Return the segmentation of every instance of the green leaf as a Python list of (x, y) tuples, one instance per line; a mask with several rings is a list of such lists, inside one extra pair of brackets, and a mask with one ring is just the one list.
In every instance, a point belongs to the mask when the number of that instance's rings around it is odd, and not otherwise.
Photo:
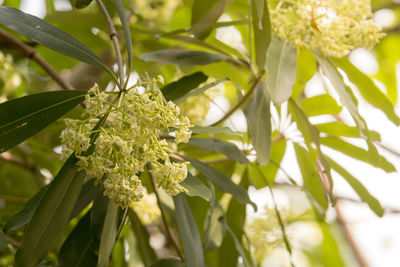
[(257, 85), (255, 89), (254, 95), (252, 99), (248, 104), (244, 112), (249, 126), (249, 131), (252, 138), (252, 143), (257, 153), (257, 162), (261, 165), (267, 165), (269, 161), (270, 157), (271, 141), (271, 125), (270, 104), (270, 100), (268, 94), (266, 90), (266, 84), (263, 78)]
[(380, 218), (384, 215), (384, 211), (378, 200), (370, 194), (366, 188), (353, 176), (346, 170), (334, 161), (332, 159), (328, 159), (333, 169), (346, 180), (360, 197), (363, 202), (367, 203), (371, 210), (375, 212)]
[(137, 244), (136, 246), (142, 260), (145, 266), (153, 266), (150, 264), (154, 262), (158, 259), (153, 248), (151, 247), (150, 242), (150, 236), (146, 228), (141, 222), (136, 214), (133, 210), (129, 209), (128, 211), (128, 215), (130, 222), (130, 224), (131, 228), (135, 235)]
[(160, 259), (151, 265), (150, 267), (185, 267), (186, 265), (180, 261), (176, 259)]
[(205, 82), (208, 78), (203, 72), (196, 72), (192, 74), (187, 76), (183, 77), (177, 81), (170, 83), (161, 89), (164, 96), (167, 101), (178, 99), (182, 97), (188, 93), (193, 89), (197, 88), (201, 83)]
[(193, 50), (175, 49), (167, 49), (165, 50), (160, 50), (148, 53), (142, 54), (140, 57), (140, 59), (146, 62), (157, 62), (163, 64), (173, 64), (181, 66), (188, 66), (205, 65), (227, 60), (230, 58), (225, 55), (213, 53), (202, 51)]
[(128, 67), (126, 73), (129, 74), (132, 66), (132, 42), (131, 38), (130, 27), (126, 16), (126, 12), (122, 3), (121, 0), (114, 0), (114, 3), (117, 9), (118, 14), (123, 28), (128, 55), (127, 65)]
[(338, 114), (343, 109), (337, 103), (334, 98), (327, 94), (321, 94), (323, 95), (319, 95), (303, 99), (300, 104), (301, 107), (305, 113), (309, 116), (316, 116), (326, 114)]
[(244, 204), (251, 204), (255, 211), (257, 208), (256, 204), (250, 200), (249, 196), (246, 190), (242, 187), (234, 183), (226, 176), (220, 172), (213, 168), (195, 159), (187, 157), (182, 157), (186, 160), (190, 162), (193, 166), (195, 168), (206, 177), (216, 185), (221, 190), (226, 193), (229, 193), (241, 203)]
[(90, 233), (90, 220), (91, 210), (84, 215), (76, 226), (66, 239), (61, 248), (58, 257), (58, 262), (57, 266), (62, 267), (68, 267), (72, 266), (77, 267), (81, 267), (96, 266), (98, 258), (97, 255), (98, 248), (98, 244), (92, 237)]
[(119, 206), (115, 205), (112, 201), (109, 201), (102, 231), (100, 244), (99, 251), (98, 263), (97, 267), (107, 267), (109, 264), (109, 259), (117, 237), (118, 220)]
[(223, 83), (229, 81), (229, 78), (225, 77), (226, 78), (223, 78), (207, 84), (201, 87), (191, 91), (186, 94), (185, 95), (174, 100), (173, 102), (177, 104), (181, 102), (190, 97), (198, 95), (209, 89), (214, 87), (221, 83)]
[(271, 29), (268, 5), (267, 1), (263, 0), (251, 0), (252, 12), (252, 20), (254, 36), (255, 54), (255, 58), (257, 66), (260, 70), (264, 70), (267, 55), (267, 51), (271, 41)]
[(204, 267), (204, 255), (201, 241), (199, 233), (194, 219), (191, 211), (184, 194), (181, 193), (173, 197), (175, 207), (176, 217), (178, 227), (183, 247), (186, 262), (190, 263), (190, 266), (197, 267)]
[(188, 190), (188, 192), (186, 192), (187, 195), (192, 196), (197, 196), (201, 197), (207, 201), (211, 201), (211, 192), (209, 188), (200, 180), (194, 176), (189, 173), (188, 172), (186, 179), (185, 179), (179, 184)]
[(297, 52), (297, 66), (296, 81), (294, 85), (292, 94), (293, 98), (297, 100), (300, 96), (307, 82), (315, 75), (317, 68), (317, 66), (315, 58), (313, 54), (310, 50), (306, 49), (298, 49)]
[(108, 204), (110, 201), (108, 197), (104, 195), (104, 187), (100, 190), (99, 190), (93, 202), (93, 205), (91, 211), (91, 235), (94, 239), (96, 242), (100, 243), (101, 239), (101, 235), (103, 230), (104, 223), (107, 211)]
[(196, 38), (200, 39), (204, 39), (210, 34), (215, 23), (220, 16), (223, 12), (226, 4), (229, 1), (225, 0), (194, 0), (192, 8), (191, 24), (192, 28), (191, 27), (192, 32)]
[(91, 201), (92, 203), (92, 201), (98, 192), (99, 190), (99, 186), (96, 186), (96, 184), (97, 178), (93, 178), (88, 181), (84, 184), (74, 207), (71, 213), (70, 219), (71, 219), (77, 216), (82, 210), (88, 206)]
[(229, 128), (227, 127), (214, 127), (210, 126), (206, 127), (198, 126), (194, 126), (196, 127), (191, 128), (192, 133), (201, 134), (222, 134), (227, 134), (231, 135), (240, 136), (242, 135), (242, 133), (233, 131)]
[(246, 156), (240, 151), (236, 145), (222, 141), (222, 140), (214, 138), (199, 138), (193, 137), (189, 139), (189, 144), (193, 145), (205, 150), (209, 150), (226, 155), (227, 157), (237, 161), (243, 164), (248, 164), (250, 163)]
[(92, 1), (93, 0), (70, 0), (72, 6), (78, 9), (82, 9), (88, 6)]
[(375, 84), (370, 78), (359, 70), (346, 58), (342, 58), (340, 59), (332, 59), (336, 66), (342, 69), (346, 74), (350, 81), (356, 85), (363, 98), (369, 103), (373, 106), (383, 111), (386, 115), (395, 125), (400, 126), (400, 119), (395, 113), (393, 104), (387, 97)]
[(297, 71), (296, 66), (297, 63), (296, 50), (290, 42), (286, 40), (282, 40), (275, 36), (274, 36), (268, 49), (267, 54), (266, 68), (267, 74), (267, 88), (270, 94), (272, 100), (277, 106), (288, 100), (292, 93), (293, 87), (295, 83), (296, 79), (296, 75)]
[[(34, 135), (58, 119), (84, 100), (87, 90), (75, 90), (73, 91), (53, 91), (30, 95), (8, 101), (0, 104), (0, 153), (4, 152)], [(1, 7), (0, 8), (0, 18), (1, 16)]]
[(306, 149), (295, 143), (294, 146), (296, 154), (297, 159), (303, 179), (303, 183), (306, 190), (308, 190), (318, 203), (325, 209), (327, 209), (328, 205), (327, 199), (319, 176), (317, 171), (314, 166), (316, 160)]
[(73, 208), (81, 190), (85, 176), (85, 171), (77, 172), (76, 164), (77, 160), (75, 157), (71, 156), (63, 166), (46, 191), (39, 204), (25, 232), (24, 238), (20, 247), (16, 254), (15, 261), (15, 266), (27, 267), (34, 266), (42, 259), (46, 256), (61, 233), (64, 227), (68, 222)]
[(226, 229), (222, 220), (224, 216), (224, 211), (222, 207), (216, 202), (212, 202), (211, 206), (209, 210), (207, 218), (204, 229), (203, 240), (204, 238), (203, 246), (205, 251), (209, 251), (214, 250), (220, 247), (224, 238)]
[[(341, 122), (331, 122), (327, 123), (323, 123), (314, 125), (317, 127), (320, 132), (325, 133), (331, 135), (335, 135), (340, 137), (361, 138), (360, 131), (357, 127), (352, 127), (345, 124)], [(373, 141), (380, 141), (380, 134), (374, 131), (370, 131), (370, 136)]]
[(375, 165), (375, 162), (371, 162), (371, 160), (369, 156), (369, 152), (361, 148), (346, 142), (338, 137), (331, 136), (327, 137), (321, 138), (321, 144), (322, 144), (333, 149), (341, 152), (346, 155), (361, 161), (371, 164), (384, 170), (387, 172), (395, 172), (396, 170), (394, 166), (382, 156), (378, 154), (378, 160)]
[(0, 9), (0, 23), (26, 37), (40, 44), (58, 52), (95, 66), (100, 68), (108, 72), (116, 79), (114, 74), (97, 55), (83, 44), (71, 36), (41, 19), (23, 12), (15, 8), (2, 6)]
[(47, 185), (46, 185), (39, 190), (24, 206), (21, 211), (20, 211), (8, 220), (3, 229), (5, 233), (16, 230), (28, 224), (32, 217), (41, 199), (44, 195), (48, 187)]

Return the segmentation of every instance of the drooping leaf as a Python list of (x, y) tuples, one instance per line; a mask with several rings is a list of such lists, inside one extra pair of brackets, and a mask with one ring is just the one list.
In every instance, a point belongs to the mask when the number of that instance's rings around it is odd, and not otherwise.
[(394, 166), (382, 156), (378, 154), (378, 160), (376, 165), (371, 161), (369, 156), (369, 152), (357, 146), (351, 144), (337, 137), (330, 136), (328, 137), (321, 138), (321, 144), (322, 144), (333, 149), (341, 152), (346, 155), (361, 161), (371, 164), (384, 170), (387, 172), (395, 172), (396, 170)]
[(315, 75), (317, 68), (317, 64), (315, 58), (313, 54), (310, 50), (306, 49), (298, 49), (297, 52), (297, 64), (296, 81), (293, 87), (292, 97), (296, 100), (299, 98), (307, 82)]
[(47, 255), (54, 243), (58, 238), (64, 227), (68, 222), (72, 210), (82, 188), (85, 175), (84, 171), (77, 172), (76, 164), (77, 160), (75, 157), (71, 156), (67, 161), (49, 186), (41, 200), (26, 230), (22, 244), (16, 254), (15, 261), (15, 266), (27, 267), (34, 266)]
[(142, 260), (145, 265), (146, 266), (150, 266), (154, 262), (156, 261), (157, 257), (153, 248), (151, 247), (150, 242), (150, 236), (147, 230), (140, 221), (138, 217), (135, 212), (130, 209), (128, 212), (128, 216), (130, 221), (130, 225), (132, 230), (133, 231), (136, 238), (137, 246), (138, 251)]
[(202, 51), (191, 50), (177, 49), (168, 49), (164, 50), (160, 50), (148, 53), (142, 54), (140, 57), (143, 61), (148, 62), (157, 62), (163, 64), (175, 64), (181, 66), (188, 66), (205, 65), (227, 60), (230, 58), (226, 55), (213, 53)]
[(210, 201), (211, 197), (211, 192), (209, 188), (200, 180), (194, 176), (189, 173), (188, 173), (186, 178), (179, 184), (188, 190), (189, 191), (185, 193), (188, 195), (191, 196), (197, 196), (201, 197), (207, 201)]
[(91, 225), (90, 232), (91, 230), (91, 235), (94, 239), (96, 242), (100, 243), (101, 239), (101, 235), (104, 227), (104, 223), (107, 211), (108, 204), (110, 201), (108, 197), (103, 194), (104, 187), (102, 189), (98, 191), (93, 202), (93, 205), (91, 211)]
[(210, 34), (215, 23), (219, 17), (223, 12), (226, 5), (228, 1), (226, 0), (194, 0), (192, 8), (191, 25), (192, 26), (191, 30), (195, 37), (199, 39), (204, 39)]
[(201, 138), (193, 137), (189, 139), (189, 144), (193, 145), (205, 150), (209, 150), (226, 155), (227, 157), (237, 161), (243, 164), (248, 164), (250, 163), (248, 159), (246, 157), (238, 148), (238, 147), (233, 144), (225, 142), (219, 139), (213, 138)]
[(267, 74), (267, 88), (270, 94), (272, 101), (277, 105), (279, 105), (286, 101), (291, 96), (294, 84), (295, 84), (297, 71), (296, 67), (297, 61), (296, 54), (296, 50), (290, 42), (286, 40), (282, 40), (275, 36), (274, 36), (268, 49), (267, 54), (266, 68)]
[(265, 64), (267, 55), (267, 51), (271, 40), (271, 28), (269, 14), (268, 5), (267, 1), (261, 0), (252, 0), (251, 7), (252, 5), (252, 20), (254, 36), (255, 57), (256, 63), (259, 69), (262, 70), (265, 68)]
[(170, 83), (161, 89), (164, 96), (167, 101), (172, 101), (176, 99), (180, 98), (185, 95), (193, 89), (197, 88), (200, 84), (206, 81), (208, 77), (202, 72), (196, 72), (192, 74), (185, 76), (181, 78), (177, 81)]
[(184, 159), (190, 162), (193, 166), (195, 168), (212, 182), (225, 193), (229, 193), (241, 203), (244, 204), (250, 204), (256, 211), (257, 207), (256, 204), (250, 200), (249, 196), (246, 190), (242, 187), (234, 183), (230, 179), (220, 172), (213, 168), (195, 159), (191, 158), (185, 156)]
[(128, 66), (127, 71), (126, 73), (129, 74), (131, 69), (132, 63), (132, 44), (130, 28), (126, 15), (126, 12), (122, 3), (121, 0), (114, 0), (114, 3), (117, 9), (118, 14), (123, 28), (128, 55), (127, 66)]
[[(73, 91), (54, 91), (35, 94), (14, 99), (0, 104), (0, 153), (4, 152), (34, 135), (58, 119), (84, 100), (87, 90), (75, 90)], [(0, 8), (0, 18), (1, 16), (1, 7)]]
[(186, 265), (180, 261), (176, 259), (161, 259), (153, 263), (150, 267), (185, 267)]
[(327, 199), (319, 176), (317, 171), (314, 166), (316, 159), (306, 149), (295, 143), (294, 146), (296, 154), (297, 159), (303, 179), (304, 186), (311, 194), (320, 205), (325, 209), (327, 209), (328, 205)]
[(226, 229), (222, 220), (224, 216), (224, 211), (222, 207), (216, 202), (212, 202), (209, 211), (205, 225), (204, 229), (203, 240), (204, 238), (203, 246), (205, 251), (214, 250), (221, 246), (222, 242), (224, 238)]
[(266, 84), (263, 78), (258, 84), (255, 89), (254, 95), (252, 99), (248, 104), (244, 112), (249, 126), (249, 131), (252, 138), (252, 143), (257, 153), (257, 162), (261, 165), (267, 165), (269, 161), (270, 157), (271, 141), (271, 126), (270, 105), (270, 101), (268, 93), (266, 89)]
[(118, 220), (119, 206), (115, 205), (112, 201), (109, 201), (102, 231), (100, 245), (99, 250), (98, 263), (97, 267), (107, 267), (109, 264), (109, 259), (116, 240), (118, 227)]
[(2, 6), (0, 9), (0, 23), (26, 37), (40, 44), (58, 52), (95, 66), (100, 68), (110, 73), (115, 79), (115, 75), (107, 66), (97, 55), (83, 44), (71, 36), (41, 19), (23, 12), (17, 9), (10, 7)]
[(82, 9), (88, 6), (92, 1), (93, 0), (70, 0), (72, 6), (78, 9)]
[(99, 186), (96, 186), (96, 178), (93, 178), (88, 181), (84, 184), (74, 207), (71, 213), (71, 219), (78, 215), (85, 208), (86, 208), (96, 195), (99, 189)]
[(221, 83), (223, 83), (229, 81), (229, 78), (225, 77), (226, 78), (223, 78), (207, 84), (191, 91), (181, 97), (178, 98), (173, 101), (173, 102), (177, 104), (181, 102), (190, 97), (198, 95), (204, 92), (209, 89), (214, 87)]
[(41, 199), (45, 193), (48, 187), (49, 186), (44, 186), (28, 201), (22, 209), (21, 211), (20, 211), (8, 220), (3, 229), (5, 233), (19, 229), (29, 223)]
[(375, 84), (370, 78), (359, 70), (346, 58), (342, 58), (340, 59), (333, 59), (334, 63), (345, 72), (350, 81), (357, 86), (358, 90), (366, 101), (375, 107), (383, 111), (389, 119), (396, 125), (400, 125), (400, 119), (395, 112), (392, 102), (388, 98)]
[(360, 182), (346, 170), (334, 161), (332, 159), (328, 159), (333, 169), (345, 179), (351, 186), (360, 197), (363, 202), (367, 203), (371, 210), (375, 212), (380, 218), (384, 215), (384, 211), (378, 200), (369, 193), (367, 189), (363, 186), (361, 182)]
[(180, 235), (182, 241), (185, 258), (186, 262), (190, 263), (190, 266), (197, 267), (204, 267), (204, 254), (200, 237), (196, 224), (191, 211), (184, 194), (181, 193), (173, 197), (174, 204), (175, 206), (176, 218)]
[(315, 116), (327, 114), (338, 114), (343, 109), (336, 102), (333, 97), (327, 94), (321, 94), (323, 95), (319, 95), (307, 98), (301, 101), (300, 105), (304, 112), (309, 116)]
[(68, 266), (81, 267), (96, 266), (98, 260), (97, 253), (99, 244), (92, 238), (90, 231), (90, 217), (91, 210), (84, 215), (74, 229), (67, 238), (63, 244), (58, 255), (58, 266), (63, 267), (70, 267)]
[[(358, 128), (349, 126), (341, 122), (331, 122), (327, 123), (315, 124), (319, 131), (330, 135), (334, 135), (342, 137), (359, 138), (361, 138), (360, 132)], [(380, 141), (380, 134), (374, 131), (370, 131), (370, 136), (371, 140), (376, 141)]]

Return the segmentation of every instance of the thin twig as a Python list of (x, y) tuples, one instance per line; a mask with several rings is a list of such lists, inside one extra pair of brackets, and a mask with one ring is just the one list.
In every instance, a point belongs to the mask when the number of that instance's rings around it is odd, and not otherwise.
[(169, 239), (170, 239), (177, 253), (182, 261), (184, 261), (184, 257), (183, 254), (180, 249), (178, 244), (174, 238), (173, 237), (171, 229), (166, 218), (166, 216), (163, 208), (162, 205), (160, 197), (158, 193), (158, 191), (153, 178), (150, 172), (149, 171), (149, 175), (150, 179), (157, 201), (160, 211), (162, 219), (168, 238)]
[(65, 80), (36, 52), (34, 48), (24, 43), (2, 29), (0, 29), (0, 37), (20, 50), (25, 54), (25, 56), (33, 60), (47, 72), (62, 88), (67, 90), (71, 90), (75, 89), (74, 87)]
[(109, 14), (102, 1), (103, 0), (96, 0), (97, 3), (100, 9), (106, 20), (107, 24), (109, 28), (109, 35), (115, 49), (116, 57), (118, 68), (120, 83), (121, 88), (124, 88), (124, 75), (122, 58), (118, 39), (119, 39), (118, 35), (111, 18)]
[(339, 203), (338, 202), (335, 206), (337, 218), (337, 220), (341, 227), (346, 238), (356, 257), (358, 262), (361, 267), (368, 267), (369, 265), (367, 261), (364, 257), (358, 245), (354, 239), (350, 229), (345, 220), (343, 216), (339, 207)]
[(259, 82), (263, 76), (265, 72), (266, 71), (261, 71), (261, 72), (255, 79), (251, 87), (248, 91), (238, 103), (230, 110), (220, 119), (216, 122), (210, 125), (211, 126), (215, 126), (221, 123), (227, 119), (238, 109), (247, 101), (255, 89)]

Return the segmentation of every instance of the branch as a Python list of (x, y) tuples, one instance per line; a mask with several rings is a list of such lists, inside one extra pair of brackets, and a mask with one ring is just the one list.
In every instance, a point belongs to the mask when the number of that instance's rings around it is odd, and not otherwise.
[(180, 249), (179, 246), (176, 241), (173, 237), (172, 232), (165, 215), (164, 209), (163, 209), (159, 194), (153, 178), (150, 172), (148, 172), (149, 174), (150, 179), (157, 201), (157, 203), (159, 207), (163, 223), (167, 233), (168, 239), (170, 239), (176, 251), (180, 258), (183, 262), (185, 261), (184, 258), (183, 254)]
[(209, 126), (215, 126), (223, 122), (227, 119), (238, 109), (247, 101), (255, 89), (257, 85), (263, 76), (265, 72), (264, 69), (255, 79), (252, 85), (249, 90), (238, 103), (221, 118), (221, 119), (214, 123)]
[(75, 88), (66, 81), (36, 52), (34, 48), (24, 43), (2, 29), (0, 29), (0, 37), (20, 50), (25, 54), (25, 56), (33, 60), (47, 72), (63, 89), (70, 90), (74, 90)]
[(122, 58), (118, 40), (118, 35), (111, 18), (109, 14), (102, 1), (103, 0), (96, 0), (97, 3), (100, 9), (106, 20), (107, 24), (109, 28), (110, 35), (109, 35), (115, 49), (116, 57), (117, 61), (120, 84), (121, 88), (124, 88), (124, 75)]

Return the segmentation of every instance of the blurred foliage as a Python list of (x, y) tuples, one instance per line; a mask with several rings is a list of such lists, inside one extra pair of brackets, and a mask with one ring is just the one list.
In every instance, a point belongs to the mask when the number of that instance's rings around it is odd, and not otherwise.
[[(76, 167), (73, 159), (64, 164), (60, 158), (60, 133), (64, 127), (63, 118), (83, 119), (83, 106), (64, 107), (63, 113), (35, 118), (51, 124), (37, 134), (28, 129), (23, 142), (0, 154), (0, 229), (13, 229), (0, 234), (0, 266), (12, 266), (17, 250), (22, 253), (32, 238), (39, 234), (26, 232), (38, 219), (45, 203), (53, 213), (43, 214), (55, 230), (38, 237), (36, 250), (44, 255), (34, 255), (30, 266), (89, 266), (96, 266), (98, 257), (107, 261), (110, 252), (110, 266), (183, 266), (176, 248), (183, 252), (187, 266), (353, 266), (357, 256), (342, 251), (350, 248), (337, 220), (325, 221), (326, 212), (336, 201), (333, 191), (336, 174), (341, 175), (361, 198), (380, 217), (385, 212), (380, 204), (368, 191), (355, 171), (346, 169), (330, 158), (329, 148), (388, 172), (396, 172), (392, 163), (379, 153), (380, 133), (368, 129), (358, 110), (358, 102), (367, 102), (384, 113), (389, 121), (398, 126), (400, 121), (396, 111), (400, 54), (400, 5), (390, 0), (374, 0), (370, 2), (377, 19), (380, 12), (393, 17), (393, 22), (383, 26), (386, 36), (370, 51), (359, 47), (377, 61), (378, 69), (373, 73), (364, 73), (350, 57), (326, 58), (318, 51), (295, 46), (271, 33), (270, 14), (273, 1), (248, 0), (122, 0), (127, 21), (123, 24), (115, 1), (103, 0), (117, 30), (124, 63), (132, 46), (133, 60), (130, 87), (138, 75), (163, 76), (165, 83), (162, 91), (166, 99), (178, 103), (182, 113), (190, 118), (193, 124), (193, 141), (173, 147), (175, 152), (191, 163), (185, 186), (189, 191), (171, 198), (161, 188), (157, 199), (147, 172), (143, 172), (140, 177), (148, 193), (142, 202), (133, 204), (126, 212), (114, 207), (103, 194), (104, 188), (76, 175), (67, 173)], [(78, 89), (90, 89), (96, 81), (101, 89), (115, 87), (115, 79), (106, 71), (116, 70), (114, 51), (106, 22), (95, 1), (47, 0), (45, 21), (72, 36), (90, 50), (96, 57), (82, 58), (87, 51), (63, 46), (53, 50), (45, 47), (47, 39), (33, 41), (12, 31), (10, 26), (1, 28), (31, 47), (68, 82)], [(36, 93), (63, 90), (38, 64), (0, 34), (0, 103)], [(11, 126), (18, 133), (25, 130), (9, 125), (4, 114), (13, 114), (41, 103), (40, 99), (13, 106), (9, 110), (0, 109), (0, 145), (15, 140), (19, 136), (4, 137)], [(289, 152), (297, 159), (301, 177), (291, 178), (280, 162)], [(66, 193), (59, 206), (51, 207), (53, 200), (47, 190), (54, 195)], [(20, 1), (5, 1), (1, 5), (20, 8)], [(126, 42), (125, 26), (130, 28), (132, 43)], [(310, 79), (321, 81), (317, 87), (310, 88)], [(251, 206), (253, 200), (258, 206), (257, 213)]]

